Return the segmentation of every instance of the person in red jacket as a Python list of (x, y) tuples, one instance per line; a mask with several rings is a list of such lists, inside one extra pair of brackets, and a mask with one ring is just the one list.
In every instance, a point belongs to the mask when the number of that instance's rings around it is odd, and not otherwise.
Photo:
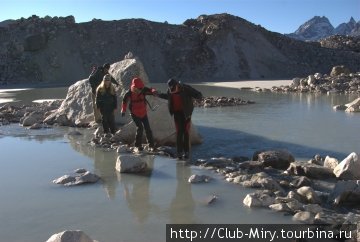
[(154, 141), (147, 114), (147, 101), (145, 97), (147, 95), (156, 95), (157, 93), (155, 89), (150, 88), (146, 87), (141, 79), (136, 76), (132, 81), (130, 90), (126, 92), (123, 98), (122, 105), (121, 113), (124, 117), (128, 103), (129, 105), (129, 109), (132, 118), (137, 128), (135, 140), (135, 145), (139, 151), (143, 150), (142, 143), (143, 130), (145, 129), (146, 137), (149, 145), (150, 151), (155, 149), (154, 145)]
[(169, 79), (167, 83), (168, 85), (168, 89), (167, 93), (162, 93), (158, 94), (158, 97), (168, 100), (168, 107), (170, 114), (174, 116), (174, 120), (176, 128), (176, 137), (177, 155), (178, 159), (189, 159), (190, 153), (190, 138), (191, 116), (194, 110), (193, 99), (202, 99), (202, 93), (198, 91), (189, 85), (181, 83), (181, 82), (174, 79)]

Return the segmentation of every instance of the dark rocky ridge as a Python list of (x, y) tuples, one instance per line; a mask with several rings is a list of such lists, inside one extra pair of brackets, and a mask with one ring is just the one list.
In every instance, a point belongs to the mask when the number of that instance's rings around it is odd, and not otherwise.
[(186, 20), (183, 25), (172, 25), (165, 23), (158, 23), (140, 19), (132, 19), (112, 21), (95, 20), (85, 23), (75, 23), (75, 19), (71, 16), (63, 18), (51, 17), (40, 18), (36, 16), (11, 22), (6, 27), (0, 27), (0, 84), (13, 84), (17, 82), (25, 84), (44, 82), (43, 83), (68, 85), (80, 79), (86, 78), (89, 74), (92, 64), (112, 63), (121, 60), (130, 50), (141, 59), (152, 82), (163, 82), (170, 77), (177, 77), (187, 82), (237, 80), (242, 79), (262, 79), (291, 78), (295, 76), (303, 76), (316, 72), (328, 73), (334, 65), (345, 65), (353, 71), (358, 71), (360, 67), (360, 53), (323, 48), (317, 43), (306, 43), (289, 38), (277, 33), (270, 32), (241, 18), (226, 14), (209, 15), (203, 15), (195, 19)]

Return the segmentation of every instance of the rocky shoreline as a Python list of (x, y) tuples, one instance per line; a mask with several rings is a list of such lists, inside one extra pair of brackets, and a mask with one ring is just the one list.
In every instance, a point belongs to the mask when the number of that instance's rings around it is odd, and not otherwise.
[[(344, 66), (335, 66), (329, 75), (327, 74), (316, 73), (305, 78), (294, 78), (289, 86), (284, 86), (270, 88), (272, 92), (284, 92), (313, 93), (335, 93), (356, 94), (360, 94), (360, 72), (355, 73), (351, 73), (349, 69)], [(259, 88), (255, 91), (264, 91), (264, 89)]]

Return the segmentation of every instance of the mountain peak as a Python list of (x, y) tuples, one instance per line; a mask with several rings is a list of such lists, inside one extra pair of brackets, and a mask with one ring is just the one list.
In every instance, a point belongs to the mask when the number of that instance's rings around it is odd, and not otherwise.
[(328, 18), (324, 16), (320, 17), (321, 16), (315, 16), (303, 24), (293, 33), (288, 35), (289, 37), (297, 39), (311, 41), (315, 41), (334, 35), (346, 35), (359, 36), (360, 27), (359, 22), (358, 24), (352, 16), (348, 23), (341, 23), (335, 28), (332, 26)]

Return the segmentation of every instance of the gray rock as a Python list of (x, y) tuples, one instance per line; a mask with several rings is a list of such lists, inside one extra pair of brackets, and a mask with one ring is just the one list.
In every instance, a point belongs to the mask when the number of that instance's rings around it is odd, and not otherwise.
[(74, 172), (80, 174), (88, 172), (87, 171), (87, 170), (83, 168), (79, 168), (74, 171)]
[(296, 213), (300, 211), (304, 210), (304, 204), (303, 204), (300, 202), (296, 200), (292, 200), (294, 201), (290, 201), (285, 204), (291, 209), (293, 213)]
[(347, 112), (360, 112), (360, 98), (358, 98), (356, 99), (350, 103), (344, 105), (348, 108), (344, 111)]
[(312, 183), (310, 179), (304, 176), (300, 176), (302, 177), (298, 177), (293, 180), (290, 184), (291, 187), (300, 188), (298, 187), (306, 186), (310, 186)]
[(273, 151), (256, 152), (253, 157), (253, 160), (257, 160), (261, 162), (266, 167), (270, 166), (276, 169), (287, 169), (290, 164), (290, 163), (295, 161), (294, 157), (287, 151), (283, 150), (271, 150)]
[(72, 231), (67, 230), (53, 235), (45, 242), (95, 242), (97, 241), (93, 240), (82, 231), (78, 230), (74, 231)]
[(338, 76), (342, 74), (348, 75), (350, 74), (350, 70), (344, 66), (342, 65), (340, 66), (334, 66), (331, 71), (330, 76)]
[(194, 175), (192, 175), (188, 178), (188, 182), (191, 183), (205, 183), (209, 182), (212, 178), (208, 176), (204, 175), (192, 174)]
[(322, 166), (308, 163), (300, 163), (294, 162), (292, 163), (291, 163), (287, 170), (287, 173), (290, 174), (301, 176), (305, 176), (310, 178), (319, 179), (335, 178), (335, 177), (332, 170)]
[(304, 210), (309, 212), (315, 215), (316, 214), (322, 212), (323, 210), (321, 206), (317, 204), (306, 204), (308, 205), (303, 205)]
[(350, 181), (338, 181), (336, 184), (329, 197), (329, 201), (327, 201), (336, 205), (358, 206), (359, 206), (360, 202), (360, 189), (359, 182), (357, 181), (352, 180)]
[(43, 125), (39, 123), (36, 123), (32, 125), (28, 128), (33, 130), (42, 129), (43, 127)]
[(57, 184), (61, 184), (64, 185), (68, 183), (75, 182), (76, 180), (74, 176), (66, 175), (63, 176), (54, 180), (53, 179), (53, 183)]
[(117, 153), (121, 153), (119, 154), (124, 153), (129, 153), (130, 151), (130, 150), (127, 145), (120, 145), (117, 149)]

